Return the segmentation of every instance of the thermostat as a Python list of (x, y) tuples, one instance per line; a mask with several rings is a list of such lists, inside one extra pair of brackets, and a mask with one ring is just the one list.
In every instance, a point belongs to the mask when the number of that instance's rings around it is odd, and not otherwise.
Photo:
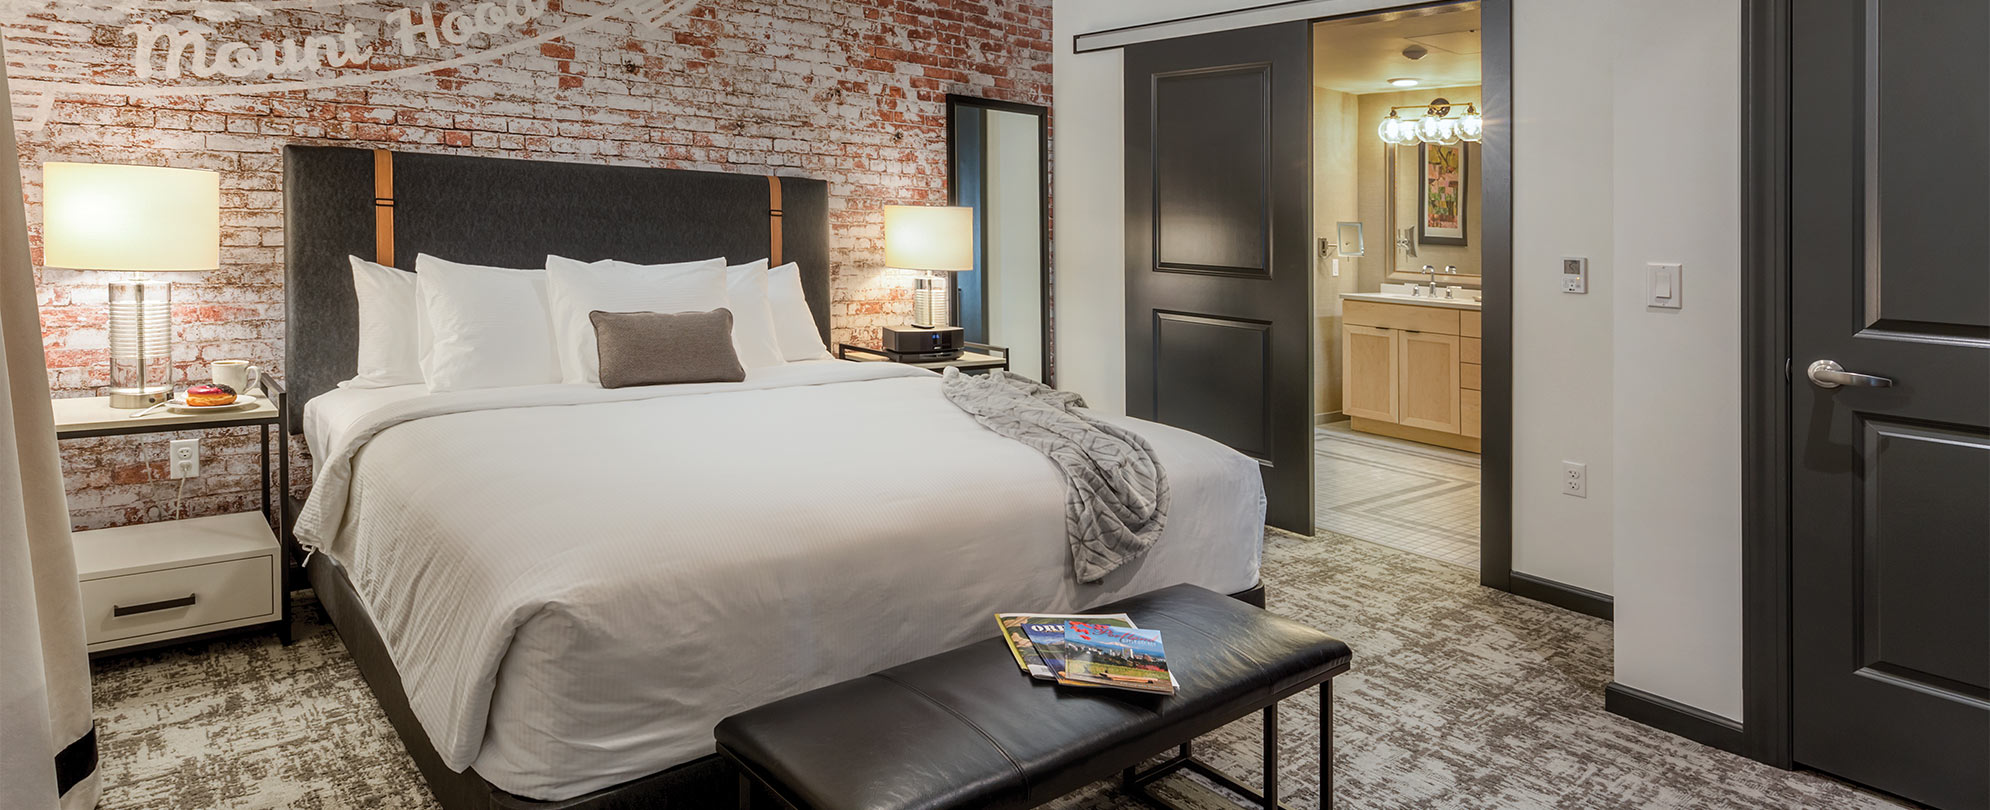
[(1586, 294), (1588, 262), (1586, 258), (1578, 257), (1563, 257), (1562, 262), (1562, 291), (1566, 293)]

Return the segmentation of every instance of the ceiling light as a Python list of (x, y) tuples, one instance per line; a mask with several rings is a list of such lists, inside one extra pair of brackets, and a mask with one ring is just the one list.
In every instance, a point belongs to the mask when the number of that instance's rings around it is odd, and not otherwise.
[(1416, 86), (1420, 83), (1417, 78), (1393, 78), (1388, 80), (1388, 84), (1398, 87), (1412, 87)]

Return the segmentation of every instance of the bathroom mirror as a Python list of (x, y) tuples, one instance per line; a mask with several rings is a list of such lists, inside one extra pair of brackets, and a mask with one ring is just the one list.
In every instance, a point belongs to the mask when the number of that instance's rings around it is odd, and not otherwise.
[(1337, 223), (1336, 251), (1339, 256), (1349, 258), (1365, 256), (1365, 247), (1363, 237), (1362, 223), (1357, 221), (1343, 221)]
[(954, 274), (958, 312), (955, 323), (963, 328), (965, 341), (1009, 348), (1010, 371), (1051, 385), (1053, 372), (1049, 334), (1047, 230), (1047, 109), (1040, 106), (951, 95), (947, 96), (949, 189), (951, 204), (975, 209), (974, 270)]
[[(1388, 205), (1384, 206), (1385, 230), (1394, 236), (1392, 248), (1384, 258), (1386, 279), (1391, 282), (1423, 282), (1426, 278), (1421, 268), (1428, 265), (1440, 270), (1440, 282), (1470, 287), (1481, 286), (1481, 236), (1479, 220), (1479, 144), (1462, 142), (1451, 145), (1430, 144), (1390, 145), (1383, 146), (1383, 178)], [(1457, 268), (1456, 275), (1444, 276), (1441, 271), (1449, 265)]]

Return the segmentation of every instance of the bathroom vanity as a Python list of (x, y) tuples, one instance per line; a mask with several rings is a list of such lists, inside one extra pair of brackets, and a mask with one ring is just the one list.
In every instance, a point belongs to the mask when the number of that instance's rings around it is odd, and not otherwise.
[(1453, 289), (1438, 288), (1433, 298), (1428, 288), (1418, 288), (1413, 296), (1406, 287), (1388, 286), (1398, 291), (1342, 294), (1343, 412), (1351, 418), (1351, 429), (1473, 452), (1480, 451), (1481, 366), (1480, 361), (1481, 313), (1476, 291)]

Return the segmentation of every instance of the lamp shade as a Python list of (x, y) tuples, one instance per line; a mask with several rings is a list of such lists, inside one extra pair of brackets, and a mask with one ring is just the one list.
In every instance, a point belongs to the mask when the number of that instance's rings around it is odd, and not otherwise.
[(219, 175), (212, 171), (124, 165), (65, 163), (56, 162), (43, 165), (43, 245), (45, 266), (73, 269), (150, 272), (211, 270), (219, 267)]
[(885, 223), (885, 264), (891, 268), (953, 272), (973, 270), (973, 209), (968, 207), (906, 206), (886, 205), (884, 209)]

